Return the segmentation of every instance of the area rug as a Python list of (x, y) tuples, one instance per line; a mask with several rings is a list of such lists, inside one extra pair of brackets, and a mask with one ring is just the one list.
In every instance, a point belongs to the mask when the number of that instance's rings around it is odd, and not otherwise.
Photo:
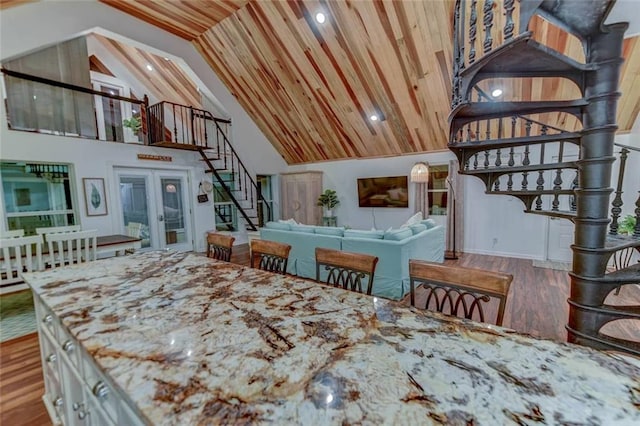
[(0, 342), (2, 342), (21, 336), (35, 332), (37, 330), (35, 312), (31, 290), (26, 290), (1, 296), (0, 297)]
[(563, 271), (572, 271), (572, 266), (570, 262), (564, 262), (550, 261), (532, 260), (532, 267), (551, 269)]

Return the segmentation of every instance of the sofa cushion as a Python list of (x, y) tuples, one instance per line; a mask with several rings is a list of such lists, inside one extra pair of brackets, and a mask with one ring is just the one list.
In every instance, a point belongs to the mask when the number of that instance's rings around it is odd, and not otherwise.
[(419, 223), (426, 225), (427, 229), (431, 229), (438, 225), (436, 223), (433, 219), (426, 219), (424, 220), (423, 220)]
[(291, 231), (297, 232), (310, 233), (315, 233), (315, 227), (310, 225), (303, 225), (297, 224), (299, 225), (291, 225)]
[(412, 230), (409, 228), (402, 228), (393, 230), (387, 232), (384, 233), (384, 235), (383, 239), (388, 240), (392, 240), (399, 241), (412, 236), (413, 234)]
[(341, 227), (331, 227), (319, 226), (315, 228), (315, 232), (316, 234), (325, 235), (330, 235), (343, 237), (345, 229)]
[(377, 239), (383, 239), (384, 231), (377, 231), (355, 230), (344, 230), (344, 238), (354, 238)]
[(265, 225), (265, 227), (270, 229), (285, 230), (291, 230), (291, 226), (289, 223), (285, 223), (269, 221)]
[(427, 225), (421, 223), (419, 224), (410, 225), (409, 227), (414, 235), (424, 231), (427, 230)]
[(411, 225), (420, 223), (423, 219), (423, 215), (422, 212), (418, 212), (409, 218), (401, 227), (401, 228), (405, 228), (410, 226)]
[(290, 225), (295, 225), (299, 224), (294, 220), (296, 219), (291, 218), (290, 219), (284, 220), (278, 220), (279, 223), (286, 223)]

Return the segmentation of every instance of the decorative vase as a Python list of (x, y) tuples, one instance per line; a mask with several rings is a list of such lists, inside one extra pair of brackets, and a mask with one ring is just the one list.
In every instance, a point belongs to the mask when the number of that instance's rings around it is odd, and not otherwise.
[(333, 215), (332, 209), (326, 209), (325, 212), (325, 216), (328, 217), (332, 217)]

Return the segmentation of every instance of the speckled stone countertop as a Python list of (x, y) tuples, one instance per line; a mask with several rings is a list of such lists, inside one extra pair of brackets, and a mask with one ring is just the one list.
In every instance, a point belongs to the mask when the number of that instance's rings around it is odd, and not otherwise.
[(394, 302), (323, 286), (311, 281), (275, 275), (190, 254), (170, 252), (151, 252), (25, 275), (28, 283), (150, 423), (179, 425), (231, 423), (314, 424), (534, 424), (640, 424), (640, 367), (613, 356), (571, 345), (538, 340), (501, 330), (402, 307)]

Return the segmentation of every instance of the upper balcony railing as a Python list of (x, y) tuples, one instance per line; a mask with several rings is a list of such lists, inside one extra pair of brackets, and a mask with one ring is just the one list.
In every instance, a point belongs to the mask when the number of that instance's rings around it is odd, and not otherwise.
[(147, 143), (147, 132), (145, 115), (148, 102), (146, 94), (142, 100), (123, 96), (112, 92), (105, 92), (6, 69), (3, 68), (7, 100), (6, 107), (8, 129), (15, 130), (119, 142), (128, 142)]

